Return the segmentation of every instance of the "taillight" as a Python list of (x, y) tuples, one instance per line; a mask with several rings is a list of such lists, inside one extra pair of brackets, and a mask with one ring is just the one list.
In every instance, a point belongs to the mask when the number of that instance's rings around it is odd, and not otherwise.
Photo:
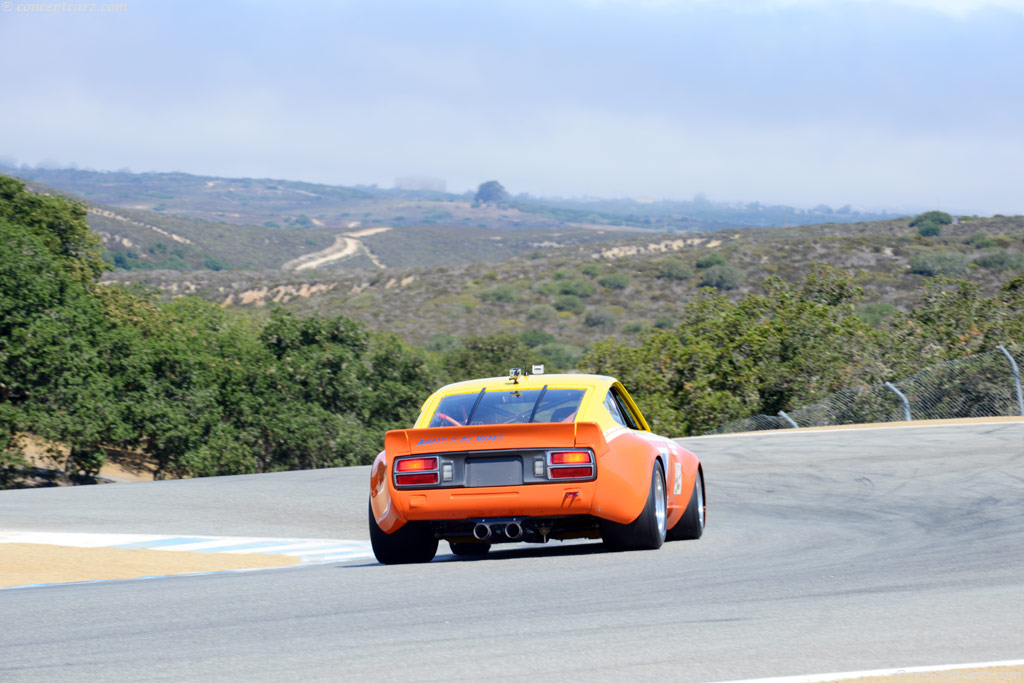
[(580, 467), (574, 466), (572, 467), (554, 467), (549, 470), (549, 477), (553, 479), (588, 478), (592, 476), (592, 469), (589, 465)]
[(438, 464), (438, 457), (427, 457), (425, 458), (409, 458), (401, 459), (396, 461), (396, 472), (416, 472), (437, 470)]
[(395, 460), (395, 486), (412, 486), (435, 485), (439, 483), (438, 462), (438, 457), (411, 457)]
[(548, 463), (547, 474), (549, 479), (590, 479), (594, 477), (595, 467), (592, 453), (588, 451), (568, 451), (566, 452), (553, 452), (548, 454)]
[(434, 473), (400, 474), (396, 474), (396, 484), (402, 486), (425, 485), (438, 484), (438, 475), (435, 471)]
[(592, 462), (590, 452), (557, 452), (551, 453), (551, 465), (557, 465), (584, 464), (589, 464)]

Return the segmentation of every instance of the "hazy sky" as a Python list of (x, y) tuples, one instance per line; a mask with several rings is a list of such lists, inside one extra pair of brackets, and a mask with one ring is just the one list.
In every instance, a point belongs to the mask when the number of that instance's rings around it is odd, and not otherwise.
[(121, 12), (28, 11), (48, 3), (0, 2), (0, 157), (23, 163), (292, 179), (331, 183), (392, 185), (398, 176), (418, 175), (445, 179), (449, 190), (462, 191), (496, 178), (514, 193), (687, 199), (700, 192), (715, 200), (907, 209), (931, 208), (988, 213), (1024, 213), (1024, 0), (848, 0), (633, 0), (362, 2), (124, 2)]

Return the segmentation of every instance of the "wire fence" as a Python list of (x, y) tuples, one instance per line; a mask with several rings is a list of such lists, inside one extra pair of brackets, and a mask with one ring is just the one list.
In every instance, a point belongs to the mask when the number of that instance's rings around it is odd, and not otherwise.
[(941, 363), (901, 380), (837, 391), (820, 402), (774, 416), (758, 415), (731, 422), (709, 433), (716, 434), (805, 427), (915, 420), (1024, 415), (1024, 397), (1021, 385), (1020, 370), (1024, 365), (1024, 351), (1019, 347), (999, 347), (995, 350)]

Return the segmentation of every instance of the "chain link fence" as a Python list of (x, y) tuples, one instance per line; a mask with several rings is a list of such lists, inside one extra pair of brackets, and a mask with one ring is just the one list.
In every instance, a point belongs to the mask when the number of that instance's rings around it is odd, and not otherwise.
[(837, 391), (823, 401), (775, 416), (758, 415), (731, 422), (709, 433), (718, 434), (789, 428), (915, 420), (1024, 415), (1024, 397), (1021, 386), (1020, 369), (1024, 364), (1024, 349), (1015, 346), (1008, 348), (1001, 346), (995, 350), (938, 364), (901, 380)]

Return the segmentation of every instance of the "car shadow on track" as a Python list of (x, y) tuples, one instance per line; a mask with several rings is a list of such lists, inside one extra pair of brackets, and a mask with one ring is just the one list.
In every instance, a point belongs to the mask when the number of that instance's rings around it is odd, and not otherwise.
[[(607, 549), (600, 541), (595, 542), (591, 541), (539, 545), (515, 544), (503, 549), (499, 546), (494, 548), (484, 556), (459, 556), (440, 550), (432, 563), (447, 562), (479, 562), (498, 561), (527, 558), (562, 557), (609, 553), (616, 552)], [(361, 568), (377, 566), (385, 566), (375, 561), (357, 563), (338, 564), (338, 568)]]

